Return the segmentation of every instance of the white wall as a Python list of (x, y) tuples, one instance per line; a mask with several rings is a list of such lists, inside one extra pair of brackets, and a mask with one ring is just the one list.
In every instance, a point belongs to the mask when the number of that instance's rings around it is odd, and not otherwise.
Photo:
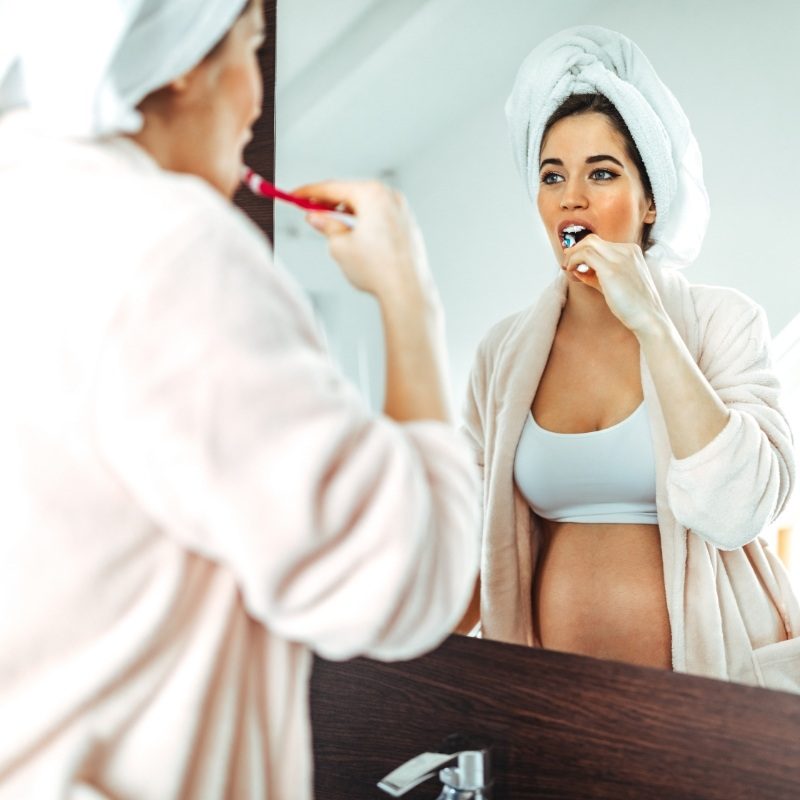
[[(282, 142), (280, 102), (278, 106), (278, 176), (327, 177), (335, 175), (376, 175), (379, 155), (372, 146), (360, 172), (357, 148), (346, 151), (348, 120), (358, 112), (353, 141), (367, 132), (372, 142), (386, 142), (383, 167), (396, 171), (396, 183), (408, 194), (423, 229), (448, 316), (448, 337), (455, 395), (461, 396), (476, 343), (491, 323), (529, 303), (557, 269), (512, 163), (502, 109), (519, 63), (531, 47), (560, 28), (579, 23), (599, 24), (624, 32), (639, 44), (688, 113), (702, 150), (713, 215), (702, 256), (687, 274), (693, 281), (734, 285), (766, 307), (774, 335), (800, 310), (800, 265), (791, 247), (800, 165), (797, 134), (800, 124), (795, 56), (800, 25), (800, 3), (795, 0), (736, 1), (572, 0), (497, 0), (493, 2), (431, 0), (430, 7), (440, 3), (443, 12), (422, 31), (398, 60), (384, 63), (372, 86), (365, 75), (343, 95), (339, 114)], [(283, 235), (279, 218), (277, 251), (309, 287), (324, 284), (339, 299), (341, 329), (330, 338), (343, 338), (350, 363), (359, 337), (370, 341), (371, 352), (380, 353), (378, 319), (369, 303), (332, 279), (333, 269), (320, 243), (304, 234), (302, 244)], [(394, 158), (409, 147), (408, 128), (395, 144), (387, 109), (396, 109), (392, 93), (406, 75), (428, 112), (418, 119), (406, 86), (400, 112), (418, 124), (419, 138), (411, 155)], [(441, 113), (431, 113), (430, 91), (441, 93)], [(325, 149), (333, 128), (345, 144)], [(372, 95), (380, 111), (370, 116), (364, 106)], [(380, 364), (375, 359), (370, 380), (379, 382)], [(302, 15), (302, 0), (283, 0), (284, 9), (291, 2)], [(417, 76), (412, 65), (425, 62), (425, 69)]]
[[(685, 109), (701, 146), (712, 209), (711, 222), (702, 255), (686, 274), (693, 281), (735, 286), (766, 307), (774, 335), (800, 310), (800, 257), (791, 250), (793, 212), (800, 183), (800, 109), (793, 56), (800, 27), (800, 2), (763, 3), (599, 2), (579, 20), (620, 30), (638, 42)], [(529, 303), (555, 273), (553, 257), (512, 162), (503, 113), (504, 94), (477, 107), (472, 115), (430, 140), (412, 161), (400, 168), (401, 182), (420, 218), (448, 313), (453, 384), (460, 393), (477, 340), (491, 323)], [(535, 13), (531, 3), (524, 17), (533, 30)], [(554, 32), (557, 28), (536, 31), (533, 41)]]

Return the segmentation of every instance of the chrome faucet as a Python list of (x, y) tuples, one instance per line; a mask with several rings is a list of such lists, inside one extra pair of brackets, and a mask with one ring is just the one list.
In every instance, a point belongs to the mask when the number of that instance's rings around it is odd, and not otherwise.
[[(432, 753), (423, 753), (411, 759), (387, 775), (378, 783), (378, 787), (393, 797), (399, 797), (435, 775), (436, 768), (443, 767), (439, 772), (442, 789), (436, 800), (490, 800), (491, 778), (489, 751), (485, 750), (467, 750), (452, 754)], [(454, 766), (443, 766), (455, 762)]]

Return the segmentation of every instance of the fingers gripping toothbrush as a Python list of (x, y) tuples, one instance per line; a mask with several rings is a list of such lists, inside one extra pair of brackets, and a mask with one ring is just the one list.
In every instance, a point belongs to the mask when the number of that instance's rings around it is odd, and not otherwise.
[[(580, 225), (568, 225), (562, 232), (562, 247), (565, 249), (571, 248), (583, 238), (591, 232), (589, 230)], [(575, 271), (585, 274), (590, 271), (590, 267), (585, 264), (579, 264)]]

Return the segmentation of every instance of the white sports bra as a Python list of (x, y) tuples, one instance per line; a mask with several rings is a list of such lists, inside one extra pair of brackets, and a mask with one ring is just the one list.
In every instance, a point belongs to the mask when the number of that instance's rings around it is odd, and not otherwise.
[(560, 522), (657, 524), (655, 463), (646, 408), (643, 402), (629, 417), (611, 427), (591, 432), (567, 434), (549, 431), (540, 427), (529, 412), (516, 451), (514, 465), (514, 477), (517, 485), (535, 513), (545, 519)]

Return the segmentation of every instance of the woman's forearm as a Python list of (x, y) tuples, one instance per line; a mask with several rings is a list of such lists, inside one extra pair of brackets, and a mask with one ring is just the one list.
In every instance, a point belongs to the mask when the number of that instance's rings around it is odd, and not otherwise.
[(426, 419), (450, 422), (452, 418), (449, 396), (444, 333), (444, 316), (437, 297), (432, 297), (421, 288), (405, 285), (385, 297), (378, 297), (384, 329), (386, 353), (386, 389), (384, 407), (385, 414), (399, 422)]
[(352, 285), (373, 295), (379, 303), (385, 336), (386, 358), (386, 388), (384, 408), (385, 414), (399, 421), (424, 420), (451, 421), (444, 334), (444, 316), (433, 279), (428, 267), (422, 236), (403, 196), (389, 187), (374, 181), (357, 182), (329, 182), (307, 186), (294, 191), (296, 195), (345, 204), (355, 212), (359, 222), (353, 229), (323, 214), (309, 214), (309, 222), (328, 237), (331, 253)]
[(670, 319), (665, 315), (660, 315), (644, 330), (640, 330), (636, 334), (655, 386), (665, 422), (673, 455), (678, 459), (685, 458), (699, 451), (713, 440), (724, 429), (729, 417), (729, 412), (693, 359)]

